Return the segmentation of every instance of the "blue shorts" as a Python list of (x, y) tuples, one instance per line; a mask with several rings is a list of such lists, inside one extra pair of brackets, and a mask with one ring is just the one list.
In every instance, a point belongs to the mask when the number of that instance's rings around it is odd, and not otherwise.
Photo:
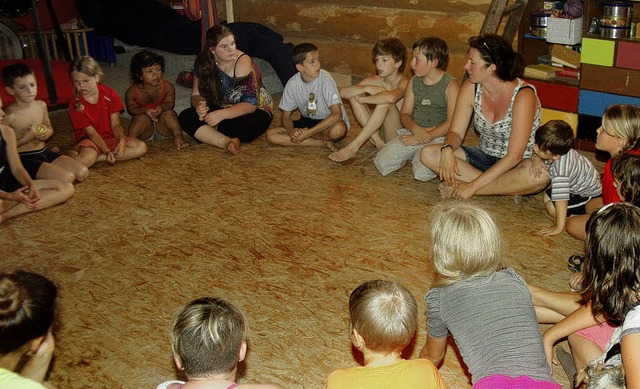
[[(587, 214), (586, 209), (586, 205), (593, 197), (584, 197), (580, 195), (574, 194), (570, 194), (569, 204), (568, 202), (567, 216), (578, 215), (582, 215)], [(545, 192), (550, 199), (551, 197), (551, 187)]]
[(493, 156), (487, 154), (478, 147), (473, 147), (462, 145), (461, 148), (465, 152), (466, 156), (466, 160), (470, 165), (479, 170), (483, 172), (487, 170), (497, 163), (501, 158)]

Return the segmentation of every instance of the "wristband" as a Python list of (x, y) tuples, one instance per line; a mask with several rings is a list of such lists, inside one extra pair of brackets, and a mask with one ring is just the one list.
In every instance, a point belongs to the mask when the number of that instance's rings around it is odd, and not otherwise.
[(445, 149), (446, 148), (451, 148), (453, 152), (453, 146), (449, 144), (443, 144), (441, 147), (441, 151)]

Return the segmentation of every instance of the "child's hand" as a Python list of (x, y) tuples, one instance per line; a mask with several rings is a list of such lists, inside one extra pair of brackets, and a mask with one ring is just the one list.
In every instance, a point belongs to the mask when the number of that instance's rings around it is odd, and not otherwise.
[(55, 349), (55, 340), (50, 327), (44, 339), (33, 356), (35, 358), (41, 357), (42, 358), (51, 358)]
[[(146, 115), (155, 123), (159, 122), (158, 121), (158, 116), (160, 115), (161, 111), (161, 107), (157, 107), (156, 109), (149, 109), (146, 111)], [(160, 111), (158, 110), (159, 108), (160, 110)]]
[(24, 186), (14, 191), (9, 194), (8, 199), (9, 200), (24, 204), (27, 208), (32, 209), (36, 209), (39, 198), (39, 194), (34, 187), (32, 191), (28, 186)]
[(209, 107), (207, 105), (205, 101), (201, 101), (197, 104), (196, 109), (196, 111), (198, 115), (200, 121), (203, 121), (205, 117), (209, 111)]
[(113, 151), (109, 150), (106, 154), (106, 162), (113, 165), (114, 164), (115, 164), (117, 160), (115, 156)]
[(546, 331), (542, 336), (543, 344), (547, 362), (550, 368), (551, 374), (553, 374), (553, 365), (558, 365), (558, 361), (555, 357), (553, 351), (554, 346), (554, 342), (547, 337), (546, 336)]
[(124, 137), (119, 140), (118, 144), (114, 150), (113, 151), (113, 155), (114, 155), (116, 159), (120, 159), (125, 156), (124, 155), (126, 147), (126, 140)]
[(220, 114), (220, 110), (216, 110), (216, 111), (206, 113), (204, 117), (204, 121), (210, 126), (214, 127), (218, 125), (222, 119), (222, 118)]
[(546, 227), (545, 227), (541, 229), (537, 232), (537, 235), (544, 236), (552, 236), (557, 235), (563, 232), (564, 230), (564, 226), (558, 225), (554, 225)]

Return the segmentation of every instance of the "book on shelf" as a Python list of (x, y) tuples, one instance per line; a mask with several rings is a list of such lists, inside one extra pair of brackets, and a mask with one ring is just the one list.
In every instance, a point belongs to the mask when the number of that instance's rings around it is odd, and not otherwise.
[(540, 64), (534, 64), (526, 66), (524, 70), (524, 77), (540, 79), (551, 79), (556, 76), (556, 72), (559, 68), (546, 64), (538, 63)]
[(551, 57), (552, 61), (562, 64), (564, 66), (570, 67), (576, 69), (580, 68), (580, 53), (564, 46), (556, 44), (553, 44), (551, 52)]

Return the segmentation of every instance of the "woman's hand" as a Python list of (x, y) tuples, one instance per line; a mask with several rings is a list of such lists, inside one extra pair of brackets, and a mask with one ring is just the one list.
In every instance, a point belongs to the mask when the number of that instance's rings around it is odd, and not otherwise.
[(456, 199), (465, 200), (471, 198), (475, 194), (476, 190), (471, 183), (458, 181), (452, 194), (452, 197)]
[(218, 125), (223, 119), (221, 116), (221, 110), (216, 110), (206, 114), (204, 117), (204, 120), (209, 126), (214, 127)]
[(209, 107), (208, 107), (206, 102), (204, 100), (199, 102), (198, 103), (196, 107), (196, 113), (197, 113), (200, 120), (203, 121), (205, 117), (209, 111)]
[(457, 163), (457, 159), (454, 154), (450, 147), (446, 147), (448, 148), (441, 149), (440, 156), (439, 167), (439, 171), (438, 173), (441, 180), (445, 181), (448, 185), (453, 186), (457, 185), (459, 179), (457, 179), (460, 175)]

